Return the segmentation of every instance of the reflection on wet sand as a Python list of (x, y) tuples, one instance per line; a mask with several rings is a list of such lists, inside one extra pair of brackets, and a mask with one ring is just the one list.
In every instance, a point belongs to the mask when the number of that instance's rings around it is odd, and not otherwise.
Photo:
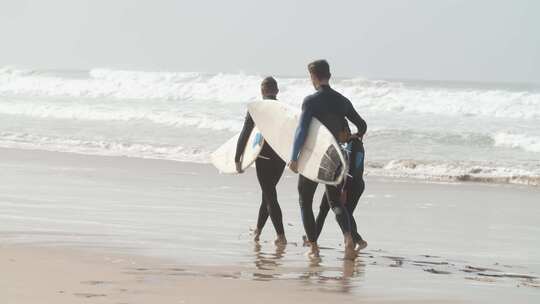
[[(473, 286), (507, 288), (524, 287), (519, 290), (525, 294), (540, 290), (540, 280), (538, 275), (527, 271), (527, 267), (493, 263), (480, 265), (454, 259), (448, 259), (443, 256), (434, 256), (422, 254), (412, 255), (399, 255), (389, 251), (377, 250), (368, 250), (361, 252), (355, 261), (342, 260), (343, 251), (338, 248), (326, 248), (321, 251), (321, 258), (311, 259), (305, 255), (305, 248), (292, 243), (285, 246), (278, 246), (268, 243), (257, 243), (247, 248), (249, 253), (246, 257), (246, 264), (223, 266), (193, 267), (179, 267), (173, 264), (162, 268), (140, 267), (128, 268), (124, 273), (136, 275), (139, 282), (154, 283), (162, 282), (163, 276), (188, 277), (207, 277), (236, 280), (271, 281), (293, 281), (306, 291), (319, 291), (344, 294), (358, 295), (375, 286), (394, 286), (391, 288), (412, 288), (404, 281), (398, 281), (404, 278), (412, 278), (417, 281), (425, 282), (429, 286), (459, 286), (466, 288)], [(89, 281), (84, 284), (104, 284), (100, 281)], [(519, 273), (510, 271), (520, 269)]]
[(338, 270), (331, 267), (325, 267), (318, 263), (317, 265), (311, 264), (309, 270), (305, 272), (299, 277), (303, 282), (305, 286), (313, 287), (318, 290), (334, 292), (340, 292), (347, 293), (351, 292), (354, 288), (359, 287), (359, 284), (353, 284), (357, 281), (356, 279), (364, 275), (364, 265), (359, 257), (356, 261), (346, 260), (342, 260), (342, 268)]
[(256, 270), (262, 270), (259, 272), (253, 272), (253, 276), (255, 280), (268, 280), (275, 279), (279, 278), (279, 274), (271, 273), (278, 267), (282, 264), (278, 261), (283, 258), (283, 257), (286, 252), (287, 245), (279, 245), (275, 246), (275, 251), (269, 253), (262, 251), (262, 246), (257, 241), (254, 246), (254, 251), (255, 257), (254, 262)]
[(280, 246), (276, 246), (271, 250), (264, 251), (258, 241), (254, 246), (253, 264), (256, 266), (251, 275), (253, 280), (266, 281), (279, 279), (286, 280), (299, 280), (307, 287), (327, 291), (342, 292), (346, 293), (351, 291), (355, 286), (352, 281), (364, 274), (364, 269), (365, 265), (360, 257), (354, 261), (346, 260), (342, 260), (342, 268), (325, 266), (324, 261), (324, 257), (314, 258), (305, 257), (305, 267), (292, 267), (284, 265), (283, 259), (287, 253), (287, 245)]
[[(463, 279), (486, 283), (497, 283), (501, 280), (514, 280), (519, 286), (538, 287), (538, 277), (534, 274), (510, 273), (490, 267), (472, 266), (466, 261), (450, 260), (440, 256), (421, 254), (410, 256), (403, 256), (393, 255), (383, 250), (368, 250), (360, 252), (356, 261), (343, 260), (338, 257), (342, 255), (342, 250), (336, 248), (322, 247), (321, 256), (317, 258), (310, 258), (303, 253), (303, 248), (294, 243), (283, 246), (267, 246), (256, 242), (253, 248), (252, 263), (255, 267), (242, 270), (242, 278), (262, 281), (279, 280), (293, 280), (300, 281), (304, 287), (323, 291), (348, 293), (353, 292), (361, 286), (368, 268), (374, 271), (381, 267), (399, 268), (403, 271), (420, 271), (428, 275), (443, 275), (450, 276), (455, 279)], [(466, 272), (466, 276), (460, 275)]]

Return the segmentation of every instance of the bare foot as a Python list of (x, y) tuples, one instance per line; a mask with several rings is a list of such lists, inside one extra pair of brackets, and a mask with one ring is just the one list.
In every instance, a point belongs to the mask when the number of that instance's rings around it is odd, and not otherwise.
[(317, 243), (315, 242), (309, 242), (310, 248), (308, 252), (307, 253), (308, 257), (312, 259), (319, 258), (319, 248)]
[(344, 258), (346, 260), (355, 260), (357, 256), (357, 252), (354, 248), (353, 246), (349, 246), (349, 245), (345, 247)]
[(284, 234), (280, 234), (282, 235), (277, 235), (277, 237), (274, 242), (275, 244), (275, 245), (279, 246), (283, 246), (287, 244), (287, 240)]
[(310, 243), (308, 239), (307, 240), (307, 236), (303, 235), (305, 236), (302, 236), (303, 242), (303, 247), (309, 247), (310, 245)]
[(253, 239), (255, 242), (259, 242), (260, 238), (261, 232), (259, 229), (255, 229), (253, 232), (254, 237)]
[(344, 237), (345, 241), (344, 243), (345, 247), (344, 258), (346, 260), (352, 260), (356, 259), (357, 255), (357, 253), (355, 249), (355, 244), (350, 234), (346, 234)]
[(361, 239), (361, 240), (356, 241), (356, 250), (359, 251), (365, 249), (368, 245), (368, 244), (365, 240)]

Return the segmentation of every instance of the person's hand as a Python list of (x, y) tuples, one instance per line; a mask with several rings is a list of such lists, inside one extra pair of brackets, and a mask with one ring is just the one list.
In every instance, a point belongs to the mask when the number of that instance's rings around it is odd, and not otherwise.
[(344, 130), (340, 132), (339, 131), (338, 138), (338, 143), (347, 143), (352, 137), (349, 132), (348, 132)]
[(363, 138), (363, 134), (362, 136), (358, 133), (356, 133), (350, 136), (350, 141), (351, 139), (355, 139), (357, 138), (361, 140), (362, 142)]
[(291, 160), (288, 165), (289, 169), (295, 173), (298, 173), (298, 162), (293, 160)]
[(242, 170), (242, 166), (241, 162), (237, 162), (235, 163), (236, 165), (236, 171), (241, 174), (241, 173), (245, 172)]

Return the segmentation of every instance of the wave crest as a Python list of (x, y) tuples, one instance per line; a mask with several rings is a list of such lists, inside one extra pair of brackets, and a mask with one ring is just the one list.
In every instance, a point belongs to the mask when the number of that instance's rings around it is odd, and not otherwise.
[[(262, 77), (258, 75), (234, 74), (213, 74), (170, 72), (151, 72), (104, 69), (93, 69), (79, 77), (67, 75), (4, 68), (0, 70), (0, 96), (69, 97), (130, 99), (189, 100), (213, 101), (223, 103), (242, 103), (259, 98), (259, 87)], [(430, 86), (417, 87), (395, 82), (354, 78), (333, 80), (334, 86), (363, 110), (391, 112), (406, 112), (448, 115), (482, 116), (531, 119), (540, 118), (540, 94), (535, 92), (468, 88), (446, 88)], [(312, 87), (307, 78), (290, 78), (278, 77), (280, 89), (280, 99), (299, 106), (305, 96), (312, 92)]]
[(192, 162), (203, 163), (208, 162), (210, 153), (200, 148), (192, 147), (172, 146), (138, 143), (130, 143), (114, 141), (104, 141), (88, 140), (47, 136), (40, 136), (24, 133), (4, 132), (0, 132), (0, 146), (9, 148), (28, 149), (35, 149), (51, 151), (77, 153), (84, 154), (110, 156), (122, 156), (142, 158), (163, 159)]
[(507, 167), (481, 163), (467, 162), (422, 161), (417, 160), (393, 160), (384, 164), (376, 162), (372, 163), (368, 163), (367, 174), (403, 178), (411, 178), (441, 181), (468, 181), (488, 183), (517, 184), (532, 186), (540, 186), (540, 170), (532, 171), (531, 168)]
[(540, 152), (540, 137), (529, 136), (522, 134), (516, 134), (501, 132), (502, 133), (497, 133), (494, 137), (495, 146), (500, 147), (520, 148), (526, 151), (535, 152)]

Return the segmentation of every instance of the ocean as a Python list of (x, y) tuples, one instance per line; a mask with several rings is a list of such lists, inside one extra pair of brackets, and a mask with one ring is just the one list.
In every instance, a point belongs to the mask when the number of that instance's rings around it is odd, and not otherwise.
[[(241, 129), (248, 102), (260, 99), (259, 85), (264, 75), (218, 73), (129, 71), (106, 69), (95, 69), (83, 71), (60, 71), (28, 70), (4, 67), (0, 69), (0, 147), (80, 153), (84, 154), (164, 159), (187, 162), (208, 163), (210, 153)], [(488, 183), (510, 183), (540, 186), (540, 85), (470, 83), (399, 80), (378, 80), (359, 78), (337, 78), (332, 81), (332, 86), (351, 100), (360, 114), (369, 123), (365, 142), (368, 175), (404, 177), (436, 181), (476, 181)], [(304, 97), (314, 91), (307, 77), (277, 77), (281, 101), (299, 107)]]

